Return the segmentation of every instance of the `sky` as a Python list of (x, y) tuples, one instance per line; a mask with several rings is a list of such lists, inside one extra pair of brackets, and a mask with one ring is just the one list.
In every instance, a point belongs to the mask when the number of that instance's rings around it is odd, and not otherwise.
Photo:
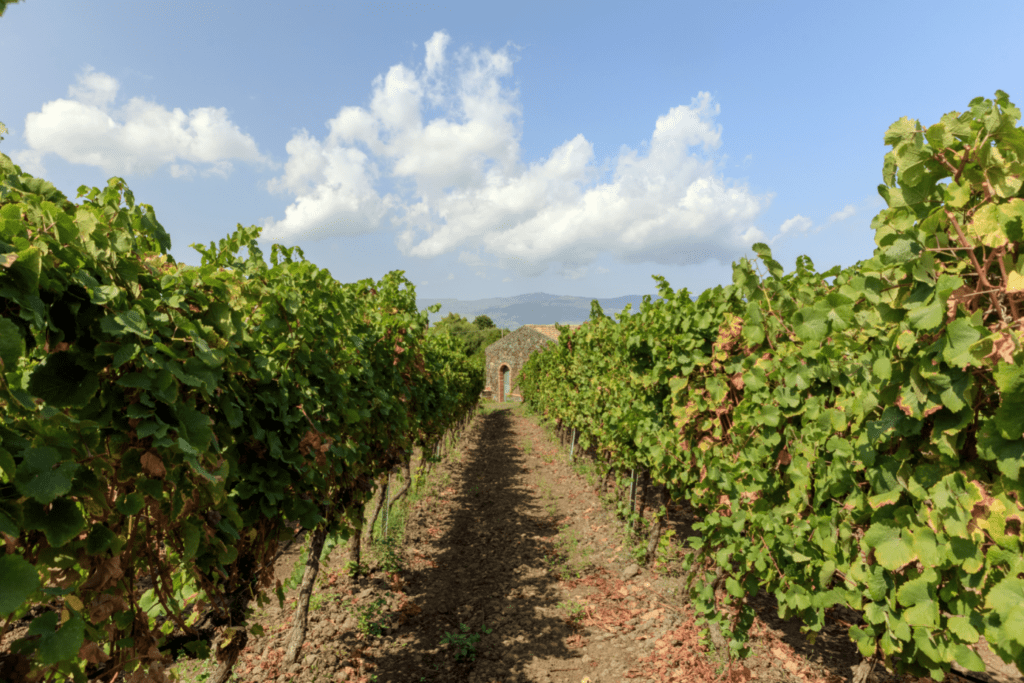
[(0, 45), (8, 57), (0, 73), (0, 119), (8, 129), (0, 148), (28, 173), (45, 178), (75, 202), (79, 185), (104, 187), (111, 176), (121, 177), (171, 234), (174, 259), (198, 265), (200, 255), (188, 245), (221, 239), (241, 224), (263, 226), (261, 249), (275, 242), (302, 248), (306, 257), (344, 283), (403, 269), (421, 299), (505, 297), (537, 292), (598, 298), (657, 293), (655, 273), (693, 294), (731, 282), (733, 263), (764, 241), (789, 272), (800, 254), (810, 256), (818, 272), (870, 258), (875, 247), (870, 219), (886, 206), (879, 195), (886, 128), (903, 116), (928, 124), (1000, 89), (1024, 106), (1024, 44), (1019, 35), (1024, 12), (1018, 0), (988, 2), (968, 11), (962, 2), (577, 2), (332, 2), (23, 0), (0, 16)]

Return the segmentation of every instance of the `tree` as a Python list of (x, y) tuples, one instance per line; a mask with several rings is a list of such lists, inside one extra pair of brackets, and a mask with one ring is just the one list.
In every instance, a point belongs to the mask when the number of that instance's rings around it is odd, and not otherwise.
[(509, 333), (509, 329), (498, 329), (488, 316), (477, 316), (472, 323), (457, 313), (450, 313), (432, 326), (427, 334), (434, 334), (446, 332), (450, 334), (466, 355), (481, 372), (485, 371), (486, 356), (485, 351), (486, 347), (503, 336)]

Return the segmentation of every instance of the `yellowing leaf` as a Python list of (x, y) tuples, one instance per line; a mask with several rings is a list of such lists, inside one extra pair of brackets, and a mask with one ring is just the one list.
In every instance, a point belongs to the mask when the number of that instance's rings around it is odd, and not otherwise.
[(1024, 276), (1015, 271), (1011, 271), (1008, 276), (1006, 286), (1007, 293), (1016, 293), (1024, 291)]

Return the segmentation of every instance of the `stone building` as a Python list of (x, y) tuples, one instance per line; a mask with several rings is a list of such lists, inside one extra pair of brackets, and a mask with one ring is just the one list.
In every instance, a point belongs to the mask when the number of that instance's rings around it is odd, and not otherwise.
[[(554, 325), (524, 325), (485, 348), (486, 364), (486, 385), (483, 396), (499, 402), (516, 401), (523, 400), (516, 382), (519, 372), (531, 354), (559, 338), (559, 332)], [(573, 330), (581, 325), (568, 325)]]

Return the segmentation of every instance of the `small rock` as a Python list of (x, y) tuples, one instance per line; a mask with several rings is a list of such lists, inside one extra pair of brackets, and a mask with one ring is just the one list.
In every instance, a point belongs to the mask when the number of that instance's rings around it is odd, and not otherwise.
[(311, 654), (305, 657), (303, 661), (303, 665), (307, 667), (312, 667), (317, 661), (317, 655)]
[(631, 564), (624, 570), (623, 575), (624, 579), (628, 580), (636, 576), (639, 572), (639, 568), (637, 564)]

